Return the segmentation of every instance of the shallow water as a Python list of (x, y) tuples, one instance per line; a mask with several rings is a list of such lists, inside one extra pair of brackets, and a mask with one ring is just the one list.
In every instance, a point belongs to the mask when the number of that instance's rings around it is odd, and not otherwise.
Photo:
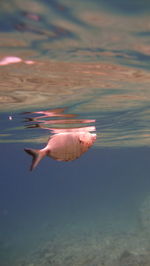
[[(13, 0), (9, 1), (1, 1), (0, 18), (0, 142), (1, 149), (0, 186), (0, 266), (82, 266), (99, 266), (150, 265), (150, 180), (149, 176), (150, 168), (149, 160), (150, 148), (150, 121), (149, 117), (150, 95), (149, 83), (150, 53), (149, 45), (150, 39), (149, 22), (150, 4), (146, 1), (85, 1), (87, 2), (69, 0), (55, 1), (27, 1)], [(24, 148), (41, 149), (55, 133), (67, 132), (91, 132), (97, 134), (97, 139), (90, 149), (78, 159), (70, 162), (60, 162), (47, 157), (42, 160), (34, 171), (30, 172), (31, 157), (24, 152)]]

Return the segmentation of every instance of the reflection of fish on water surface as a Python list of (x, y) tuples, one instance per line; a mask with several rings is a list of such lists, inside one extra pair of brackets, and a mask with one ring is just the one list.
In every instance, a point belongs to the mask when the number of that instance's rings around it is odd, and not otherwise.
[[(89, 149), (93, 144), (96, 139), (96, 134), (88, 132), (94, 129), (95, 131), (95, 127), (83, 127), (81, 128), (55, 129), (51, 129), (55, 134), (51, 136), (47, 144), (44, 148), (40, 150), (32, 149), (24, 149), (27, 153), (33, 157), (32, 163), (30, 169), (31, 170), (33, 170), (44, 157), (47, 156), (59, 161), (71, 161), (76, 159), (79, 157)], [(33, 119), (32, 121), (40, 122), (41, 123), (41, 119)], [(51, 125), (52, 120), (46, 122), (47, 125), (50, 122)], [(96, 120), (84, 120), (86, 121), (91, 121), (92, 122)], [(43, 128), (40, 123), (39, 127)], [(52, 118), (52, 110), (50, 113)], [(84, 119), (81, 121), (80, 119), (81, 123), (83, 123)], [(46, 112), (46, 117), (48, 117), (47, 113)], [(39, 113), (37, 112), (33, 112), (37, 114)], [(43, 121), (43, 124), (45, 124), (45, 121)], [(45, 112), (42, 113), (45, 115)], [(68, 114), (65, 115), (68, 116)], [(47, 129), (49, 128), (44, 128)]]

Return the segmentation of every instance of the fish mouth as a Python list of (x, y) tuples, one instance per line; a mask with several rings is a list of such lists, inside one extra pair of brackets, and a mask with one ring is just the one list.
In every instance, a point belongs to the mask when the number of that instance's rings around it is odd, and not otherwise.
[(96, 134), (92, 134), (92, 140), (95, 141), (96, 139)]

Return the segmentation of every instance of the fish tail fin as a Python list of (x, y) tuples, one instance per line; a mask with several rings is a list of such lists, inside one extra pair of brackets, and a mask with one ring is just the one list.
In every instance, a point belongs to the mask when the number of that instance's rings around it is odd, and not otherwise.
[(31, 168), (30, 166), (30, 171), (31, 171), (38, 165), (42, 158), (46, 156), (47, 152), (45, 150), (41, 150), (31, 149), (26, 148), (23, 150), (33, 157), (32, 159)]

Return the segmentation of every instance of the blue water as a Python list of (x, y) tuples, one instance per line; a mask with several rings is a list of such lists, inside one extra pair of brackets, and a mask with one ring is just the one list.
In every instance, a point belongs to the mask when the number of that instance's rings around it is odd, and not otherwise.
[[(105, 266), (150, 265), (150, 180), (149, 176), (150, 170), (150, 121), (149, 117), (150, 97), (149, 81), (150, 53), (149, 45), (150, 39), (149, 23), (150, 3), (146, 1), (95, 1), (75, 1), (71, 0), (55, 1), (31, 1), (12, 0), (1, 2), (0, 17), (0, 157), (1, 164), (0, 171), (0, 266)], [(24, 148), (42, 149), (54, 134), (64, 132), (79, 132), (84, 130), (97, 134), (97, 139), (90, 149), (75, 161), (61, 162), (47, 157), (42, 160), (34, 171), (30, 172), (31, 157), (24, 152)]]

